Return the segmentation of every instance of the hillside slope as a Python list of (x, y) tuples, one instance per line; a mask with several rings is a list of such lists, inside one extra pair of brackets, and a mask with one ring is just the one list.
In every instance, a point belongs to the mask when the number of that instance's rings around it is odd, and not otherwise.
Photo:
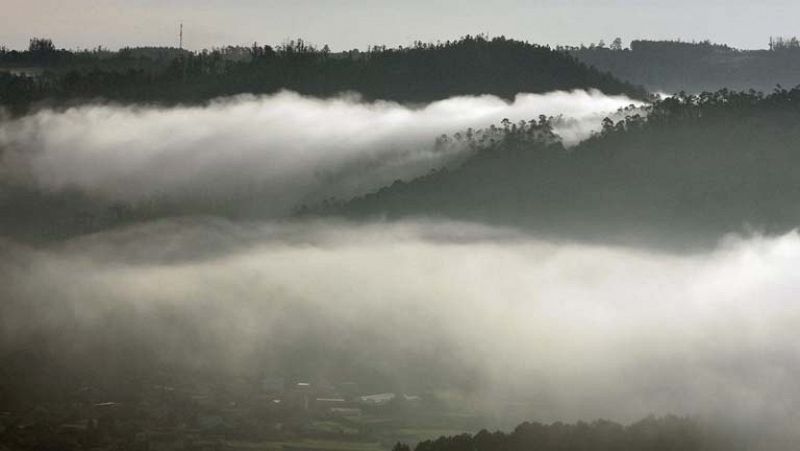
[(778, 85), (788, 88), (800, 85), (800, 48), (777, 48), (773, 50), (742, 50), (707, 42), (697, 43), (637, 40), (632, 42), (629, 49), (611, 49), (606, 47), (574, 48), (568, 49), (569, 53), (581, 61), (624, 80), (641, 85), (654, 92), (676, 93), (682, 91), (697, 93), (704, 91), (714, 91), (724, 88), (736, 90), (747, 90), (751, 89), (770, 92)]
[(768, 96), (722, 91), (714, 94), (668, 98), (651, 106), (648, 120), (636, 114), (616, 124), (607, 119), (602, 133), (567, 151), (543, 121), (514, 125), (472, 135), (470, 144), (474, 149), (474, 155), (457, 169), (439, 171), (406, 183), (400, 181), (376, 192), (336, 206), (327, 212), (353, 217), (378, 216), (396, 217), (430, 215), (516, 226), (565, 237), (648, 242), (673, 239), (691, 244), (695, 240), (717, 239), (726, 233), (753, 230), (771, 232), (788, 230), (800, 223), (800, 174), (796, 169), (800, 163), (800, 90), (781, 91)]

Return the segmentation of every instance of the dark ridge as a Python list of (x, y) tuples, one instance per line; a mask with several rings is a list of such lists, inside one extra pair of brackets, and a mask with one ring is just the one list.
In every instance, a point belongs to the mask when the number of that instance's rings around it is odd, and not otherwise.
[(520, 227), (556, 237), (656, 245), (681, 242), (690, 247), (703, 243), (714, 244), (727, 233), (781, 233), (800, 224), (800, 173), (796, 169), (800, 164), (800, 89), (778, 91), (766, 96), (759, 93), (722, 91), (695, 96), (681, 95), (661, 100), (644, 109), (642, 115), (632, 110), (618, 123), (606, 118), (602, 131), (573, 149), (565, 149), (545, 120), (503, 126), (460, 136), (473, 150), (473, 156), (458, 168), (438, 171), (408, 182), (399, 181), (378, 191), (347, 202), (329, 204), (322, 212), (353, 217), (385, 216), (391, 218), (432, 215)]
[(800, 83), (800, 42), (795, 38), (770, 38), (768, 50), (742, 50), (707, 41), (697, 42), (633, 40), (628, 48), (623, 48), (620, 41), (616, 40), (611, 46), (599, 45), (560, 48), (585, 63), (612, 74), (616, 77), (643, 86), (654, 92), (676, 93), (682, 91), (697, 93), (704, 91), (713, 91), (724, 88), (739, 90), (752, 89), (770, 91), (777, 86), (791, 87)]
[(194, 53), (172, 49), (124, 49), (114, 53), (99, 49), (93, 52), (73, 52), (55, 49), (52, 44), (34, 46), (26, 52), (0, 51), (0, 104), (19, 114), (37, 105), (58, 105), (102, 99), (128, 103), (192, 104), (205, 102), (216, 97), (247, 93), (272, 93), (285, 89), (325, 98), (347, 91), (356, 91), (368, 99), (383, 99), (409, 103), (433, 101), (459, 95), (491, 94), (510, 99), (520, 92), (542, 93), (547, 91), (595, 88), (607, 94), (624, 94), (640, 100), (648, 95), (644, 90), (592, 68), (569, 55), (546, 47), (501, 37), (467, 36), (459, 40), (433, 44), (417, 43), (413, 47), (388, 48), (379, 45), (366, 51), (330, 52), (326, 45), (321, 50), (299, 39), (276, 47), (254, 45), (250, 48), (230, 47)]

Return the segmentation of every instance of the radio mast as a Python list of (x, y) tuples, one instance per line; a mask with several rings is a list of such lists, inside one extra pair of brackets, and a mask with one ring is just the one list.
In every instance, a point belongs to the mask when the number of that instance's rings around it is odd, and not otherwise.
[(179, 49), (182, 50), (183, 48), (183, 25), (181, 22), (180, 26), (179, 39)]

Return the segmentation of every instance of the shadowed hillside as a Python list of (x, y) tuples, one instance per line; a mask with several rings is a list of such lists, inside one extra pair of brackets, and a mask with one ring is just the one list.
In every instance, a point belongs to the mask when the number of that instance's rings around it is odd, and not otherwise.
[(623, 49), (618, 40), (611, 47), (597, 46), (564, 49), (581, 61), (622, 79), (645, 86), (652, 91), (675, 93), (682, 91), (697, 93), (704, 91), (712, 91), (724, 88), (738, 90), (752, 89), (770, 91), (779, 85), (789, 88), (800, 84), (800, 46), (796, 38), (786, 40), (778, 39), (771, 41), (769, 50), (742, 50), (708, 42), (692, 43), (676, 41), (658, 41), (638, 40), (632, 41), (629, 48)]
[(572, 149), (565, 149), (545, 118), (527, 123), (511, 124), (458, 136), (473, 148), (474, 155), (457, 169), (439, 171), (406, 183), (401, 181), (376, 192), (331, 209), (349, 216), (387, 215), (391, 217), (434, 215), (525, 227), (566, 237), (655, 242), (682, 237), (686, 241), (717, 239), (726, 233), (752, 230), (772, 232), (793, 228), (800, 220), (796, 199), (800, 193), (800, 177), (796, 169), (800, 159), (797, 149), (800, 144), (800, 90), (783, 91), (767, 95), (723, 91), (695, 96), (679, 96), (660, 101), (645, 110), (647, 118), (630, 110), (626, 119), (615, 123), (607, 118), (602, 132)]

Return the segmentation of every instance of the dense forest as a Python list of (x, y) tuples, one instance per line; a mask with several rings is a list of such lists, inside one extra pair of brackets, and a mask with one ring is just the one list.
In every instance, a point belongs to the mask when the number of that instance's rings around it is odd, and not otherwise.
[(440, 139), (444, 144), (470, 146), (474, 155), (456, 169), (443, 169), (409, 182), (402, 181), (355, 200), (323, 209), (355, 217), (386, 215), (390, 217), (431, 215), (512, 225), (573, 237), (649, 241), (680, 237), (685, 244), (706, 237), (718, 238), (726, 232), (786, 230), (800, 222), (800, 212), (795, 201), (800, 192), (799, 155), (800, 137), (800, 89), (780, 90), (766, 96), (760, 93), (722, 91), (697, 95), (679, 95), (656, 102), (640, 111), (630, 110), (621, 121), (605, 120), (602, 131), (574, 148), (566, 149), (552, 130), (548, 118), (516, 124), (505, 121), (501, 126)]
[(320, 49), (301, 40), (295, 40), (276, 47), (254, 45), (250, 48), (231, 47), (196, 53), (169, 49), (123, 49), (118, 52), (96, 51), (73, 52), (56, 49), (51, 40), (33, 39), (27, 52), (0, 50), (0, 103), (15, 112), (23, 112), (36, 103), (59, 103), (103, 99), (122, 102), (197, 103), (216, 97), (244, 93), (270, 93), (285, 89), (316, 96), (330, 96), (346, 91), (356, 91), (366, 98), (413, 102), (427, 102), (459, 95), (492, 94), (510, 99), (520, 92), (534, 93), (582, 88), (596, 88), (608, 94), (626, 94), (635, 98), (646, 98), (645, 91), (577, 61), (573, 56), (546, 47), (501, 37), (467, 36), (459, 40), (433, 44), (419, 42), (408, 48), (371, 47), (366, 53), (357, 50), (333, 54), (326, 45)]
[(796, 38), (770, 38), (768, 50), (741, 50), (724, 45), (705, 42), (660, 41), (638, 40), (631, 41), (629, 48), (623, 48), (619, 38), (608, 46), (604, 44), (578, 47), (560, 47), (585, 63), (608, 72), (620, 78), (646, 87), (652, 91), (666, 92), (670, 94), (685, 91), (696, 93), (725, 88), (739, 90), (752, 89), (770, 91), (778, 85), (789, 88), (800, 84), (800, 44)]
[[(661, 418), (650, 417), (628, 426), (601, 420), (590, 423), (582, 422), (575, 424), (556, 423), (552, 424), (531, 423), (527, 422), (520, 425), (510, 433), (482, 431), (474, 435), (465, 434), (456, 436), (444, 437), (419, 443), (413, 451), (526, 451), (530, 450), (545, 451), (639, 451), (643, 450), (662, 451), (700, 451), (744, 449), (744, 444), (735, 445), (724, 440), (692, 419), (670, 416)], [(410, 447), (401, 443), (394, 447), (394, 451), (411, 451)]]

